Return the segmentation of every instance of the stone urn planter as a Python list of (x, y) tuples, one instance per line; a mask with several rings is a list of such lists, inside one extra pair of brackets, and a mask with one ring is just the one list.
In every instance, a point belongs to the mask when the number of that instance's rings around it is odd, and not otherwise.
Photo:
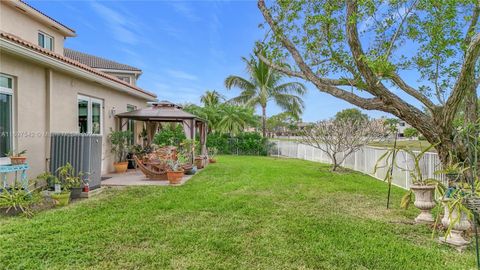
[(451, 214), (449, 208), (446, 204), (449, 200), (447, 199), (443, 201), (444, 207), (444, 215), (441, 221), (444, 227), (449, 228), (454, 221), (450, 234), (446, 235), (443, 237), (439, 237), (440, 242), (448, 244), (454, 247), (460, 251), (464, 250), (470, 243), (470, 241), (466, 240), (463, 236), (464, 231), (468, 230), (471, 225), (467, 217), (467, 214), (463, 212), (460, 213), (458, 208), (453, 209)]
[(415, 222), (420, 223), (424, 223), (429, 224), (434, 222), (433, 214), (432, 216), (431, 211), (435, 206), (436, 204), (434, 201), (434, 197), (435, 185), (411, 185), (411, 189), (415, 196), (414, 206), (421, 210), (421, 213), (415, 218)]

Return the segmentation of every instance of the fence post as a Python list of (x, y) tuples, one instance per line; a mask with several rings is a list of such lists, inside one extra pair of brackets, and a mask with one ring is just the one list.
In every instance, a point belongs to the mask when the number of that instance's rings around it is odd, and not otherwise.
[(364, 173), (368, 172), (367, 171), (367, 156), (366, 151), (367, 153), (367, 147), (364, 147)]
[[(406, 173), (405, 177), (406, 181), (405, 188), (408, 189), (409, 187), (409, 182), (410, 184), (409, 178), (410, 176), (408, 170), (405, 170), (405, 175)], [(404, 167), (408, 168), (409, 164), (409, 160), (410, 156), (409, 155), (405, 157), (406, 166)]]

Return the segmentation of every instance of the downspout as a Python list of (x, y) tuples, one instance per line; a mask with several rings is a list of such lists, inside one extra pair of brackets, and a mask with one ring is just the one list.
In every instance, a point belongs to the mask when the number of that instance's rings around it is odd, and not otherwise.
[(52, 78), (53, 74), (51, 69), (47, 68), (45, 71), (45, 110), (46, 114), (45, 131), (45, 135), (44, 133), (45, 139), (45, 171), (49, 171), (50, 163), (50, 149), (51, 141), (50, 139), (52, 127), (52, 99), (53, 93)]

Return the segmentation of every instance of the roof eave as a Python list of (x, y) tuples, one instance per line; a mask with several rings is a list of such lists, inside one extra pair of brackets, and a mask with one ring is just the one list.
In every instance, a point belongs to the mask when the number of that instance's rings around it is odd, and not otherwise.
[(38, 10), (27, 4), (22, 1), (5, 1), (3, 2), (14, 8), (17, 8), (21, 10), (24, 10), (27, 15), (30, 16), (36, 20), (48, 25), (61, 33), (67, 37), (76, 37), (76, 32), (72, 29), (58, 22), (47, 16)]
[(77, 76), (88, 80), (96, 82), (101, 84), (143, 99), (147, 101), (155, 101), (157, 97), (153, 94), (149, 94), (145, 92), (138, 91), (127, 86), (108, 79), (78, 67), (65, 63), (60, 60), (53, 58), (31, 49), (29, 49), (16, 43), (2, 38), (0, 41), (0, 47), (3, 52), (8, 52), (31, 60), (42, 64)]

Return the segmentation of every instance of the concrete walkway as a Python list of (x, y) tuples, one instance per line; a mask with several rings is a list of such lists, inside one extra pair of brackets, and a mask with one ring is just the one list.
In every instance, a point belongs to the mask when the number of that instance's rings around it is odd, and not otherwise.
[[(143, 173), (139, 170), (130, 170), (123, 174), (108, 174), (101, 177), (111, 177), (101, 182), (102, 186), (136, 186), (149, 185), (166, 186), (170, 186), (169, 181), (165, 180), (153, 180), (147, 179)], [(193, 175), (185, 175), (182, 179), (181, 183), (176, 185), (171, 186), (178, 186), (182, 185), (188, 181)]]

